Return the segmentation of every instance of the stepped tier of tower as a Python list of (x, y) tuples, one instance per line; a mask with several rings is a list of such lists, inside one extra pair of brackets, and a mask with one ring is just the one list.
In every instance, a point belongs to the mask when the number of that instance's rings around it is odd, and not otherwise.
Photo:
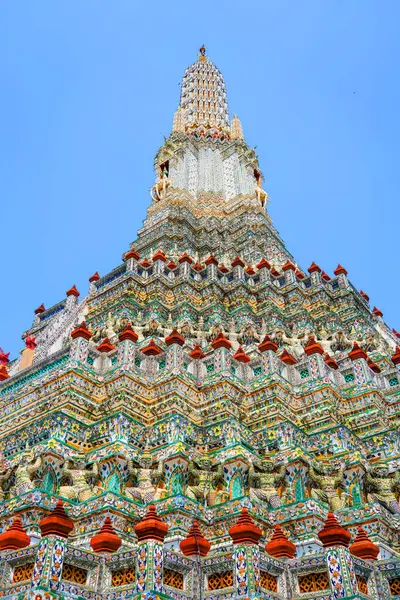
[(341, 264), (330, 276), (313, 262), (307, 270), (298, 266), (266, 214), (267, 198), (255, 152), (246, 144), (239, 118), (229, 121), (224, 80), (202, 48), (198, 60), (185, 72), (180, 103), (171, 134), (156, 155), (151, 206), (137, 238), (111, 273), (90, 276), (88, 292), (83, 298), (74, 285), (56, 306), (36, 308), (32, 326), (23, 335), (25, 348), (15, 360), (0, 351), (0, 595), (11, 599), (86, 598), (90, 600), (219, 598), (264, 599), (396, 598), (400, 596), (399, 530), (400, 440), (399, 428), (400, 334), (386, 325), (382, 312), (370, 304), (367, 294), (354, 288)]

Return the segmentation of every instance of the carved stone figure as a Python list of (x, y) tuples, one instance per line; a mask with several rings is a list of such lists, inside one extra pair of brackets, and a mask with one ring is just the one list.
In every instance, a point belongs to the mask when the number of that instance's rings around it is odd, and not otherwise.
[(344, 505), (344, 498), (340, 498), (337, 488), (343, 483), (343, 470), (341, 467), (337, 467), (330, 465), (320, 465), (317, 470), (311, 465), (309, 469), (309, 478), (319, 487), (313, 487), (311, 491), (312, 498), (328, 504), (330, 509), (334, 511), (341, 509)]
[(160, 485), (164, 472), (164, 465), (163, 461), (159, 461), (158, 466), (153, 469), (153, 458), (150, 452), (145, 451), (140, 461), (140, 466), (136, 467), (133, 460), (129, 460), (127, 464), (129, 475), (135, 478), (136, 482), (136, 486), (125, 488), (125, 492), (132, 498), (146, 504), (163, 496), (165, 492)]
[(256, 499), (264, 501), (273, 508), (280, 507), (280, 497), (276, 487), (284, 478), (286, 470), (286, 464), (282, 465), (276, 470), (277, 465), (270, 457), (265, 456), (258, 465), (251, 464), (249, 470), (250, 499)]
[(223, 465), (220, 463), (214, 471), (210, 457), (206, 454), (197, 463), (193, 461), (189, 464), (189, 484), (186, 489), (186, 496), (195, 500), (202, 501), (206, 505), (211, 506), (219, 503), (227, 499), (227, 494), (222, 490), (216, 488), (224, 483), (223, 469)]
[(70, 478), (72, 482), (71, 485), (61, 485), (59, 491), (59, 495), (70, 500), (82, 502), (87, 500), (99, 494), (103, 490), (99, 487), (93, 485), (87, 481), (91, 478), (98, 478), (98, 466), (96, 462), (94, 462), (90, 470), (87, 467), (86, 459), (84, 454), (80, 454), (75, 457), (66, 461), (63, 468), (62, 475)]
[(27, 449), (23, 453), (20, 461), (15, 471), (15, 482), (10, 493), (10, 497), (15, 497), (33, 489), (35, 486), (32, 480), (34, 474), (40, 467), (42, 463), (42, 460), (40, 456), (35, 459), (34, 449)]
[(400, 483), (400, 470), (390, 474), (388, 465), (381, 460), (373, 465), (367, 463), (363, 463), (365, 470), (364, 478), (369, 490), (367, 497), (369, 502), (377, 501), (391, 512), (395, 514), (400, 514), (400, 506), (398, 501), (394, 492)]
[(171, 183), (170, 179), (168, 177), (168, 171), (164, 168), (156, 182), (151, 189), (150, 195), (153, 201), (157, 202), (163, 200), (166, 196), (167, 190)]
[(5, 493), (3, 489), (3, 487), (4, 483), (8, 480), (12, 472), (12, 469), (10, 469), (4, 468), (4, 469), (0, 474), (0, 502), (3, 502), (5, 498)]

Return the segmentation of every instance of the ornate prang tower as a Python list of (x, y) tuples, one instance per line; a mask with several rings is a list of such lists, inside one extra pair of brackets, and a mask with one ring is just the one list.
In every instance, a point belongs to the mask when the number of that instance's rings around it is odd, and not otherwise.
[(297, 265), (267, 216), (267, 195), (255, 152), (247, 145), (239, 117), (229, 119), (225, 82), (202, 47), (197, 61), (185, 71), (171, 134), (156, 154), (151, 206), (138, 237), (115, 269), (101, 278), (97, 272), (89, 279), (89, 292), (83, 299), (74, 285), (56, 306), (36, 308), (33, 326), (23, 334), (26, 347), (13, 362), (0, 350), (0, 596), (14, 600), (85, 599), (89, 600), (168, 599), (379, 599), (400, 598), (399, 527), (400, 446), (399, 442), (400, 334), (387, 327), (378, 308), (370, 308), (368, 295), (354, 288), (340, 264), (331, 277), (313, 262), (306, 272)]

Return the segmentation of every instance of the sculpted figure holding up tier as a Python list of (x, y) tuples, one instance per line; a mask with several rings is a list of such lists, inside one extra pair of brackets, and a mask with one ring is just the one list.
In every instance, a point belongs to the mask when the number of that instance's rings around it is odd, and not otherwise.
[(35, 459), (34, 450), (27, 448), (23, 453), (15, 472), (15, 482), (10, 494), (11, 497), (18, 496), (28, 491), (32, 490), (35, 486), (32, 480), (34, 474), (40, 467), (42, 463), (42, 460), (40, 456)]
[(64, 464), (62, 476), (69, 477), (72, 481), (72, 485), (61, 485), (59, 491), (59, 495), (70, 500), (82, 502), (88, 500), (100, 493), (101, 493), (102, 489), (89, 483), (89, 478), (98, 478), (98, 466), (95, 461), (90, 469), (87, 469), (87, 464), (85, 455), (82, 453), (72, 459), (68, 459)]
[(316, 500), (326, 503), (333, 512), (344, 507), (344, 498), (340, 497), (337, 489), (343, 482), (343, 467), (334, 467), (330, 465), (322, 465), (324, 466), (319, 466), (317, 471), (312, 465), (309, 469), (309, 473), (310, 479), (319, 487), (313, 487), (311, 491), (311, 496)]
[(223, 470), (223, 465), (220, 463), (214, 471), (210, 456), (206, 454), (197, 463), (193, 461), (189, 464), (189, 484), (186, 489), (186, 496), (195, 500), (204, 502), (205, 505), (211, 506), (219, 503), (225, 500), (227, 496), (226, 492), (217, 489), (217, 486), (222, 485), (224, 481)]
[(369, 492), (367, 496), (369, 502), (377, 501), (395, 515), (400, 513), (400, 506), (398, 501), (394, 492), (398, 487), (400, 483), (400, 470), (390, 474), (388, 465), (384, 461), (380, 461), (372, 465), (364, 462), (365, 474), (364, 476)]
[(160, 499), (165, 492), (159, 485), (164, 475), (164, 462), (160, 460), (157, 467), (153, 469), (153, 458), (150, 452), (146, 450), (142, 456), (139, 467), (134, 466), (134, 461), (130, 459), (127, 464), (129, 475), (135, 478), (137, 486), (125, 488), (125, 492), (132, 498), (146, 504), (155, 500)]
[(5, 498), (5, 493), (3, 489), (3, 487), (4, 483), (8, 480), (12, 472), (12, 469), (10, 469), (4, 468), (0, 474), (0, 502), (3, 502)]
[(286, 464), (281, 465), (276, 471), (277, 464), (270, 457), (265, 456), (258, 465), (251, 464), (249, 470), (250, 499), (256, 499), (264, 501), (273, 508), (279, 507), (281, 503), (279, 494), (276, 487), (283, 481), (286, 470)]

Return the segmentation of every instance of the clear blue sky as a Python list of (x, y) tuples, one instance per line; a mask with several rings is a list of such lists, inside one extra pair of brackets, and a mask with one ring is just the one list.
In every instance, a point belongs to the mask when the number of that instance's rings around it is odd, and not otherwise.
[(399, 292), (398, 242), (400, 158), (399, 1), (381, 0), (212, 0), (193, 1), (74, 0), (16, 0), (0, 3), (0, 172), (2, 272), (0, 302), (0, 346), (14, 356), (22, 349), (21, 334), (31, 325), (34, 309), (43, 302), (48, 307), (62, 299), (72, 283), (85, 295), (89, 278), (97, 269), (101, 276), (118, 264), (144, 218), (153, 179), (153, 156), (169, 131), (179, 97), (179, 85), (184, 69), (196, 59), (198, 47), (203, 43), (226, 79), (230, 112), (240, 116), (248, 143), (256, 147), (271, 199), (269, 211), (289, 250), (305, 269), (314, 260), (330, 274), (339, 262), (347, 268), (353, 284), (367, 292), (390, 326), (400, 329), (397, 307)]

